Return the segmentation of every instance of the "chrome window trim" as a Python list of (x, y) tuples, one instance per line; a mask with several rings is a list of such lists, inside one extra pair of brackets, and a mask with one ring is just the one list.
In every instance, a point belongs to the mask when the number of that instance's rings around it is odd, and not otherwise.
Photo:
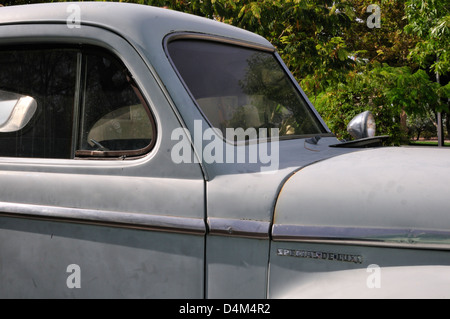
[(276, 50), (274, 54), (279, 63), (285, 71), (285, 72), (288, 76), (293, 84), (300, 94), (304, 101), (305, 101), (309, 108), (312, 113), (318, 120), (325, 132), (320, 134), (315, 134), (317, 135), (326, 134), (330, 134), (334, 135), (329, 128), (312, 103), (309, 99), (308, 97), (301, 87), (297, 80), (284, 62), (280, 55)]
[(366, 246), (372, 246), (400, 248), (430, 249), (443, 250), (450, 250), (450, 231), (442, 230), (409, 229), (405, 228), (380, 228), (333, 226), (315, 226), (285, 225), (275, 224), (272, 228), (272, 238), (274, 241), (318, 243)]
[(238, 237), (258, 239), (270, 239), (270, 222), (247, 220), (232, 219), (216, 218), (208, 218), (208, 224), (209, 234), (212, 235), (232, 237)]
[(171, 63), (172, 63), (168, 49), (168, 44), (173, 41), (181, 39), (185, 39), (200, 40), (217, 42), (227, 44), (259, 50), (264, 51), (271, 53), (277, 52), (273, 46), (265, 46), (261, 44), (256, 43), (238, 39), (225, 37), (223, 36), (203, 33), (193, 32), (188, 32), (178, 31), (166, 35), (163, 41), (164, 50)]
[(72, 136), (71, 155), (70, 159), (75, 158), (76, 149), (78, 144), (79, 138), (79, 130), (81, 131), (79, 124), (80, 124), (80, 112), (82, 100), (81, 98), (82, 94), (81, 92), (84, 92), (84, 88), (82, 88), (83, 78), (84, 73), (83, 70), (83, 55), (80, 49), (77, 53), (75, 89), (73, 117), (72, 124), (73, 122), (72, 131)]
[(24, 218), (74, 223), (115, 227), (175, 233), (198, 235), (206, 235), (206, 227), (203, 219), (197, 218), (193, 218), (153, 215), (141, 213), (134, 213), (110, 211), (74, 208), (60, 207), (37, 205), (0, 202), (0, 216), (19, 218)]

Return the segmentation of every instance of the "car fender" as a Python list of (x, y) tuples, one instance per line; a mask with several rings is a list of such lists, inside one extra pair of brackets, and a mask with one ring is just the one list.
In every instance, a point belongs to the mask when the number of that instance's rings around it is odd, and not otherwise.
[(341, 298), (362, 299), (384, 298), (407, 299), (423, 298), (444, 299), (450, 298), (450, 266), (422, 266), (382, 267), (375, 265), (370, 265), (369, 267), (352, 270), (335, 271), (310, 274), (297, 281), (294, 286), (289, 288), (278, 296), (280, 298), (292, 299), (307, 298), (324, 298), (337, 299)]

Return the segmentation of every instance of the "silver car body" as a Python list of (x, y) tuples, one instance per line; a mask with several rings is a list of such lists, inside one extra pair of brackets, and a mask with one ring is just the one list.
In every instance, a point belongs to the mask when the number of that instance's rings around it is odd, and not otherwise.
[[(151, 107), (156, 123), (157, 140), (154, 147), (147, 155), (131, 160), (92, 160), (0, 158), (0, 297), (44, 298), (235, 298), (450, 297), (450, 220), (448, 207), (450, 151), (438, 149), (390, 148), (362, 149), (329, 147), (340, 142), (330, 134), (324, 134), (317, 144), (308, 144), (306, 138), (280, 140), (278, 170), (261, 173), (262, 163), (235, 164), (200, 163), (176, 164), (169, 155), (176, 143), (170, 136), (179, 127), (193, 133), (199, 120), (205, 130), (209, 125), (172, 65), (166, 49), (167, 42), (176, 37), (195, 37), (270, 51), (282, 62), (270, 42), (252, 33), (211, 20), (163, 9), (137, 5), (97, 2), (76, 4), (81, 19), (79, 27), (68, 27), (68, 3), (32, 5), (0, 8), (0, 46), (53, 43), (64, 44), (89, 44), (109, 50), (124, 62)], [(71, 264), (78, 266), (82, 287), (71, 287), (67, 284), (72, 271)], [(382, 282), (370, 284), (376, 274)], [(194, 142), (192, 146), (199, 155), (202, 151)], [(327, 127), (309, 104), (321, 123)]]

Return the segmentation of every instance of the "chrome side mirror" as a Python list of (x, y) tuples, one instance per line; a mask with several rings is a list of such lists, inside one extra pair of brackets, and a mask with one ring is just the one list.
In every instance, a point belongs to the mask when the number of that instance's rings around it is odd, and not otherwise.
[(26, 126), (34, 115), (37, 108), (37, 103), (35, 99), (31, 97), (5, 91), (0, 90), (0, 133), (4, 133), (15, 132), (20, 130)]
[(347, 127), (347, 131), (348, 131), (350, 135), (356, 139), (369, 138), (375, 137), (376, 133), (376, 126), (375, 119), (373, 115), (370, 111), (366, 111), (359, 114), (353, 118), (350, 122)]

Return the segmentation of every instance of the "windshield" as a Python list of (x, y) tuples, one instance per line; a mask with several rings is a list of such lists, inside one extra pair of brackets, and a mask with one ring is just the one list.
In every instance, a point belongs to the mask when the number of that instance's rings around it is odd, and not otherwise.
[(309, 135), (326, 133), (324, 128), (279, 63), (273, 53), (234, 45), (210, 41), (185, 39), (169, 42), (168, 49), (170, 56), (180, 75), (207, 119), (213, 127), (221, 130), (224, 135), (227, 128), (277, 128), (280, 137)]

